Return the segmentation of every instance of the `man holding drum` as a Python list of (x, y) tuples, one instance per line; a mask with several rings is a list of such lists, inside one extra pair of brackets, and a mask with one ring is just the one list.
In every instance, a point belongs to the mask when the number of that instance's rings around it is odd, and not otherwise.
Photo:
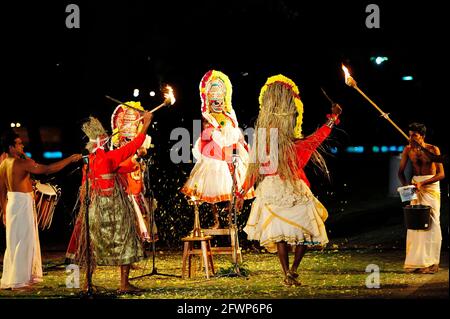
[(413, 172), (412, 183), (416, 188), (418, 199), (411, 201), (411, 205), (424, 205), (431, 206), (431, 227), (427, 230), (414, 230), (408, 229), (406, 243), (406, 256), (404, 268), (406, 272), (423, 273), (436, 273), (439, 269), (440, 253), (442, 238), (440, 223), (440, 188), (439, 181), (445, 178), (443, 163), (433, 162), (428, 154), (440, 155), (440, 151), (438, 147), (425, 142), (426, 126), (419, 123), (411, 123), (409, 127), (410, 144), (406, 146), (402, 154), (398, 175), (401, 182), (404, 186), (408, 185), (405, 175), (405, 171), (408, 161), (411, 161)]
[(41, 256), (32, 183), (30, 174), (52, 174), (61, 170), (66, 166), (81, 159), (81, 154), (74, 154), (67, 158), (49, 165), (42, 165), (24, 156), (22, 139), (15, 133), (10, 131), (2, 135), (2, 151), (6, 152), (9, 156), (0, 163), (0, 207), (4, 213), (3, 222), (6, 227), (6, 248), (4, 256), (1, 289), (27, 289), (34, 283), (42, 281), (42, 269)]

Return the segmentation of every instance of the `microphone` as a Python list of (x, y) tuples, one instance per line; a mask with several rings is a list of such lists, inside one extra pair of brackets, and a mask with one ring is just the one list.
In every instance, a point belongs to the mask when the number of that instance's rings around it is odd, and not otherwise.
[(89, 162), (89, 151), (86, 149), (85, 148), (82, 152), (82, 155), (83, 163), (88, 164)]

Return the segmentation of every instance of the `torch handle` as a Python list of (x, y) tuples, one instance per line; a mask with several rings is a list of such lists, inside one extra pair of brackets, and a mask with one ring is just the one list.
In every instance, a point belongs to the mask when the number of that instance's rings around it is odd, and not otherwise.
[(118, 100), (107, 95), (105, 95), (105, 97), (115, 102), (116, 103), (123, 105), (124, 105), (137, 111), (141, 113), (144, 113), (145, 111), (128, 104)]
[(409, 142), (409, 136), (389, 118), (388, 114), (384, 113), (366, 94), (360, 90), (358, 86), (354, 85), (353, 87), (367, 100), (381, 113), (383, 117), (391, 123)]
[(149, 111), (151, 113), (153, 113), (159, 109), (165, 106), (166, 104), (166, 102), (163, 102), (163, 103)]
[[(137, 111), (141, 113), (144, 113), (145, 111), (123, 102), (111, 97), (107, 95), (105, 95), (105, 97), (119, 104), (124, 105)], [(168, 105), (167, 99), (165, 102), (164, 100), (164, 102), (148, 112), (153, 113), (159, 109), (167, 105)]]

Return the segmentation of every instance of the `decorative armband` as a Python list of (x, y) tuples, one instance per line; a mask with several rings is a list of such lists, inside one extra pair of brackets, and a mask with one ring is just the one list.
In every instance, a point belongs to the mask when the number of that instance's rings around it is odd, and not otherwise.
[(338, 115), (334, 114), (327, 114), (327, 123), (326, 121), (325, 125), (331, 128), (335, 125), (338, 125), (340, 122)]

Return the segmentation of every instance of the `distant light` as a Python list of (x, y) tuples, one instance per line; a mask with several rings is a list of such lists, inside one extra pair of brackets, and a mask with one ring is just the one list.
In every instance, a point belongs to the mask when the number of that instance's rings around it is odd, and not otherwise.
[(156, 95), (155, 91), (150, 91), (149, 95), (153, 97), (154, 96)]
[(30, 158), (32, 158), (32, 154), (29, 152), (25, 152), (26, 156)]
[(21, 123), (16, 123), (16, 127), (21, 127)]
[(386, 146), (381, 146), (381, 151), (382, 153), (386, 153), (388, 151), (388, 147)]
[(389, 151), (394, 152), (398, 151), (397, 150), (397, 147), (395, 146), (390, 146), (389, 149)]
[(13, 129), (16, 125), (15, 123), (11, 123), (10, 125)]
[(244, 76), (248, 76), (249, 73), (247, 72), (243, 72), (242, 75), (242, 76), (246, 77)]
[(377, 146), (373, 146), (372, 149), (373, 152), (376, 153), (380, 152), (380, 148)]
[(404, 148), (404, 146), (399, 146), (397, 150), (399, 152), (403, 152)]
[(331, 147), (330, 150), (332, 154), (337, 154), (338, 152), (338, 151), (337, 147)]
[(371, 59), (370, 60), (375, 62), (378, 65), (382, 64), (383, 62), (388, 60), (388, 58), (387, 57), (383, 57), (380, 56), (376, 57), (371, 57)]
[(133, 95), (134, 97), (138, 97), (139, 95), (139, 89), (134, 89)]
[(363, 153), (364, 151), (364, 147), (362, 146), (350, 146), (346, 148), (346, 151), (349, 153)]
[(402, 79), (404, 81), (412, 81), (413, 80), (413, 76), (403, 76)]
[(43, 157), (47, 159), (57, 159), (62, 158), (62, 152), (58, 151), (54, 151), (52, 152), (45, 152), (43, 153)]

